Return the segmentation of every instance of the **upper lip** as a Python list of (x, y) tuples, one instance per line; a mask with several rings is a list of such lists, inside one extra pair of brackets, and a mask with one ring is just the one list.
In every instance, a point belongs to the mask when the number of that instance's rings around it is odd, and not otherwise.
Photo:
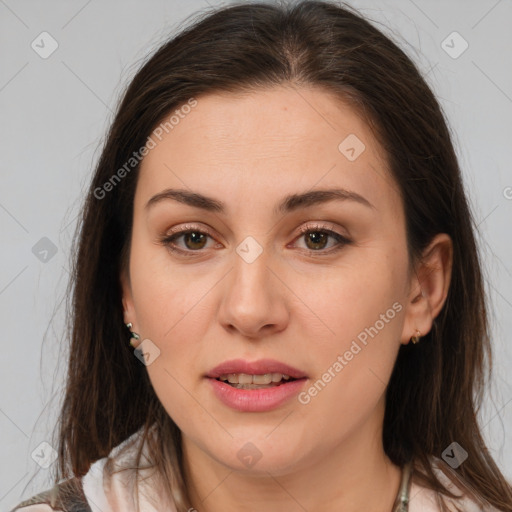
[(213, 378), (218, 378), (223, 375), (230, 374), (238, 374), (259, 375), (271, 373), (280, 373), (296, 379), (300, 379), (306, 377), (305, 373), (298, 369), (273, 359), (262, 359), (252, 362), (239, 359), (225, 361), (218, 365), (207, 373), (206, 377)]

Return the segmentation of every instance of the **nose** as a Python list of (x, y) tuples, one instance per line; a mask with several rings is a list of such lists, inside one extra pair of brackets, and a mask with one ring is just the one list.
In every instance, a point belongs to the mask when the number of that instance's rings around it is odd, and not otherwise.
[(286, 297), (290, 292), (284, 283), (278, 268), (271, 268), (269, 259), (263, 251), (254, 261), (250, 262), (237, 254), (234, 257), (234, 266), (224, 281), (224, 288), (222, 292), (222, 300), (219, 312), (219, 319), (222, 326), (229, 331), (236, 332), (247, 338), (256, 339), (281, 331), (286, 328), (289, 318), (289, 314)]

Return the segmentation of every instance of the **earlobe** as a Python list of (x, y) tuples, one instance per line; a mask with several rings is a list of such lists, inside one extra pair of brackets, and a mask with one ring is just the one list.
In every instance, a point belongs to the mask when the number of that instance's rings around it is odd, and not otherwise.
[(443, 307), (447, 297), (451, 279), (453, 251), (452, 239), (445, 232), (436, 236), (425, 250), (411, 281), (409, 301), (407, 308), (402, 337), (402, 343), (407, 344), (410, 340), (417, 341), (418, 331), (424, 336), (431, 330), (433, 322)]
[(130, 323), (134, 324), (135, 320), (133, 302), (131, 288), (128, 276), (127, 277), (126, 272), (122, 271), (120, 275), (120, 280), (122, 296), (123, 315), (125, 324)]
[(121, 272), (120, 279), (122, 294), (122, 301), (124, 322), (129, 332), (129, 343), (133, 348), (137, 348), (141, 336), (136, 332), (134, 326), (136, 323), (136, 318), (131, 289), (129, 279), (125, 272)]

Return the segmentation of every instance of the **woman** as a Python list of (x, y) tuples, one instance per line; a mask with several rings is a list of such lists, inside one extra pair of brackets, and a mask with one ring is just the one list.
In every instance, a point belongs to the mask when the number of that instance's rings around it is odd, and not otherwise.
[(438, 103), (413, 63), (396, 45), (353, 10), (322, 2), (304, 2), (293, 5), (241, 4), (204, 16), (160, 48), (135, 76), (120, 105), (91, 184), (79, 228), (74, 275), (69, 372), (59, 431), (59, 462), (54, 487), (22, 503), (14, 510), (37, 512), (55, 510), (148, 511), (303, 510), (386, 511), (489, 510), (512, 511), (512, 489), (485, 447), (476, 417), (485, 375), (484, 359), (490, 351), (481, 269), (473, 232), (473, 222), (447, 125)]

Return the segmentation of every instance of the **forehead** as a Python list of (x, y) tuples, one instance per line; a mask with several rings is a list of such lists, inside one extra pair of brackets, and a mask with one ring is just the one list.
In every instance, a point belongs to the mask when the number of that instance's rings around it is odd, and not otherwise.
[(328, 92), (318, 88), (275, 87), (248, 93), (214, 93), (197, 97), (197, 105), (174, 119), (179, 121), (161, 132), (160, 140), (154, 138), (156, 145), (144, 158), (141, 164), (137, 195), (146, 197), (171, 187), (188, 188), (210, 196), (215, 192), (229, 203), (229, 198), (246, 199), (281, 197), (285, 188), (286, 192), (340, 186), (358, 192), (375, 204), (386, 198), (396, 205), (398, 190), (386, 167), (385, 155), (363, 119), (347, 104)]
[[(283, 153), (288, 151), (290, 144), (297, 143), (311, 145), (315, 144), (330, 152), (338, 153), (338, 144), (347, 134), (357, 134), (359, 138), (368, 140), (371, 146), (375, 146), (370, 132), (363, 119), (345, 102), (322, 89), (313, 87), (301, 88), (280, 86), (251, 92), (219, 92), (203, 95), (196, 99), (197, 105), (180, 116), (173, 116), (173, 126), (168, 126), (162, 134), (167, 140), (169, 147), (182, 147), (183, 143), (187, 144), (187, 149), (191, 149), (190, 143), (196, 144), (195, 149), (206, 148), (224, 150), (238, 147), (249, 151), (249, 144), (257, 144), (260, 158), (265, 158), (267, 154), (278, 155), (280, 148)], [(172, 138), (165, 136), (172, 133)]]

